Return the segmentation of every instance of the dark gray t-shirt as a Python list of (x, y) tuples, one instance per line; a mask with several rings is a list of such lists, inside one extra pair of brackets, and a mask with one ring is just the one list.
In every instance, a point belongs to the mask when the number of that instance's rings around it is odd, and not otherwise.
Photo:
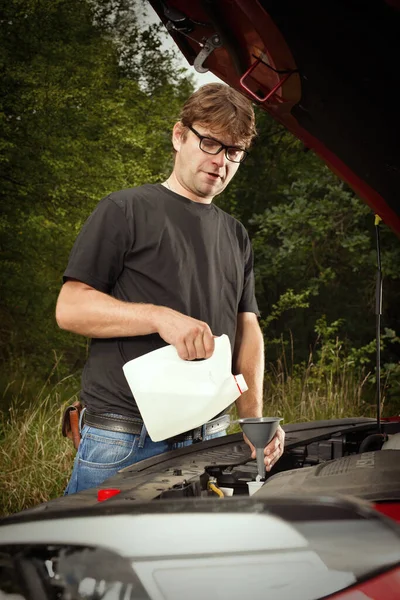
[[(120, 300), (166, 306), (207, 323), (214, 335), (228, 334), (233, 349), (236, 330), (237, 313), (252, 312), (259, 314), (254, 292), (253, 259), (250, 241), (243, 225), (213, 204), (196, 203), (167, 189), (160, 184), (148, 185), (112, 193), (101, 201), (85, 223), (72, 249), (64, 280), (77, 279)], [(86, 406), (97, 412), (112, 412), (130, 416), (141, 417), (121, 368), (125, 362), (166, 345), (157, 333), (152, 335), (103, 339), (92, 339), (89, 357), (83, 372), (81, 397)]]

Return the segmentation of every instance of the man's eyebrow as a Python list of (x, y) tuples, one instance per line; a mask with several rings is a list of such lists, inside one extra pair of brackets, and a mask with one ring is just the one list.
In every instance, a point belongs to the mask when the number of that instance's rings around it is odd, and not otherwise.
[(201, 133), (199, 132), (202, 136), (210, 139), (219, 143), (219, 144), (226, 145), (218, 139), (213, 136), (209, 133)]
[(226, 144), (222, 142), (221, 141), (210, 134), (206, 133), (208, 134), (201, 134), (202, 136), (212, 140), (226, 147), (237, 148), (242, 150), (243, 148), (234, 144)]

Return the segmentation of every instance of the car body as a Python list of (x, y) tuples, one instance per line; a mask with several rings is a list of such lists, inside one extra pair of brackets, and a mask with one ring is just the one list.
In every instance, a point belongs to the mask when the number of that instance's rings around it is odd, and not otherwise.
[(394, 600), (400, 597), (400, 419), (382, 420), (382, 438), (377, 439), (375, 419), (356, 418), (285, 425), (286, 437), (285, 452), (256, 494), (249, 496), (247, 483), (257, 478), (257, 467), (240, 433), (202, 442), (143, 461), (121, 471), (102, 486), (57, 499), (3, 519), (0, 525), (0, 590), (33, 599), (80, 598), (172, 600), (190, 597), (197, 600), (214, 590), (216, 597), (230, 600), (242, 597), (307, 600), (320, 598)]

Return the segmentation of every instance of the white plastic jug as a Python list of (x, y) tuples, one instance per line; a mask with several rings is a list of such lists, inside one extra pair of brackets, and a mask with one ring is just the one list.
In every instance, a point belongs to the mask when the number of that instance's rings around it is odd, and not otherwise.
[(229, 406), (248, 388), (242, 375), (231, 375), (231, 346), (227, 334), (215, 338), (215, 348), (212, 357), (202, 361), (185, 361), (179, 357), (175, 347), (170, 345), (146, 354), (128, 362), (123, 367), (123, 371), (136, 401), (149, 435), (153, 441), (160, 441), (200, 426), (207, 422)]

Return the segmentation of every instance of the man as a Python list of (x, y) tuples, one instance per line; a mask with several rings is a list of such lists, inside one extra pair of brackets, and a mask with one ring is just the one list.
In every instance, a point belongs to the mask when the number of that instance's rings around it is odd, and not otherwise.
[[(183, 108), (180, 121), (174, 125), (172, 140), (175, 156), (173, 172), (164, 184), (148, 185), (111, 194), (100, 202), (85, 224), (73, 247), (57, 305), (56, 316), (59, 327), (92, 338), (90, 354), (82, 376), (82, 400), (86, 407), (85, 423), (67, 494), (98, 485), (121, 469), (133, 463), (194, 441), (194, 433), (161, 442), (151, 442), (121, 369), (125, 362), (168, 344), (174, 345), (181, 359), (189, 360), (209, 358), (214, 350), (214, 337), (227, 333), (232, 343), (234, 372), (243, 373), (249, 388), (236, 402), (240, 417), (262, 417), (263, 339), (258, 323), (258, 309), (254, 294), (253, 262), (251, 245), (244, 226), (211, 203), (213, 198), (224, 190), (245, 158), (255, 132), (254, 113), (250, 102), (228, 86), (214, 83), (203, 86), (188, 99)], [(265, 462), (268, 471), (283, 452), (284, 434), (281, 428), (265, 450)], [(217, 418), (212, 425), (203, 426), (203, 439), (225, 434), (226, 420)]]

